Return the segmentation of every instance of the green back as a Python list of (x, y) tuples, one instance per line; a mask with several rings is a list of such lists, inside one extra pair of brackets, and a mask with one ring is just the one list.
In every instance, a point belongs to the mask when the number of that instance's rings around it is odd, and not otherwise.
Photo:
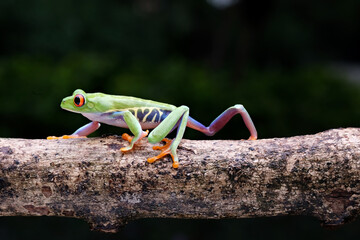
[[(131, 108), (151, 107), (158, 108), (164, 110), (174, 110), (176, 107), (173, 105), (139, 98), (126, 96), (112, 95), (100, 93), (85, 93), (83, 90), (79, 89), (74, 91), (73, 95), (63, 99), (61, 105), (62, 108), (73, 112), (82, 113), (101, 113), (105, 112), (125, 110)], [(78, 95), (82, 95), (85, 99), (84, 105), (80, 107), (74, 104), (74, 98)]]

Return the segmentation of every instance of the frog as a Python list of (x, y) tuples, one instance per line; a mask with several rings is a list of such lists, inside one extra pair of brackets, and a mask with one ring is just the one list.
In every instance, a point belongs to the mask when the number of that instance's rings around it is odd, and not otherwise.
[[(64, 98), (61, 102), (60, 107), (65, 110), (81, 114), (92, 122), (81, 127), (71, 134), (58, 137), (54, 136), (47, 137), (48, 140), (60, 139), (85, 138), (99, 128), (101, 123), (122, 128), (128, 128), (133, 135), (133, 137), (126, 133), (122, 134), (122, 138), (130, 143), (126, 146), (119, 149), (124, 153), (131, 151), (145, 136), (149, 142), (155, 144), (165, 142), (164, 146), (153, 146), (153, 150), (160, 150), (160, 153), (156, 156), (148, 158), (147, 162), (152, 163), (168, 155), (172, 157), (172, 168), (179, 168), (179, 158), (177, 154), (177, 149), (183, 137), (186, 127), (188, 127), (203, 133), (208, 136), (212, 136), (224, 127), (235, 115), (240, 114), (244, 122), (250, 133), (248, 140), (257, 140), (257, 131), (253, 122), (248, 112), (242, 104), (237, 104), (227, 109), (222, 113), (207, 127), (189, 115), (189, 107), (182, 105), (178, 107), (174, 105), (130, 96), (104, 94), (99, 92), (95, 93), (87, 93), (80, 89), (76, 89), (72, 95)], [(177, 130), (175, 138), (171, 140), (165, 137), (176, 129)]]

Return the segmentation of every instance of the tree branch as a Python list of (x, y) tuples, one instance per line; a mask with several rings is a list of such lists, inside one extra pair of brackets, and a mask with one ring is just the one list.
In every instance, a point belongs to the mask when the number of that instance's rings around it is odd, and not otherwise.
[(90, 223), (93, 229), (114, 232), (122, 225), (131, 220), (139, 218), (242, 218), (287, 215), (308, 215), (315, 216), (327, 225), (339, 225), (352, 220), (360, 214), (360, 128), (355, 128), (331, 130), (313, 135), (284, 138), (265, 139), (254, 141), (230, 141), (224, 140), (200, 141), (182, 140), (179, 149), (180, 167), (173, 170), (169, 157), (149, 165), (145, 159), (155, 154), (151, 147), (145, 140), (130, 153), (123, 154), (119, 149), (128, 143), (117, 137), (61, 140), (0, 139), (0, 216), (64, 216), (84, 219)]

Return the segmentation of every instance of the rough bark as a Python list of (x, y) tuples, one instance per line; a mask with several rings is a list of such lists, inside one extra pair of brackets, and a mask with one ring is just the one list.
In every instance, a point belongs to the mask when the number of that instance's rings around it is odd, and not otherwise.
[(287, 215), (308, 215), (315, 216), (327, 225), (339, 225), (354, 219), (360, 211), (360, 128), (355, 128), (331, 130), (313, 135), (284, 138), (265, 139), (254, 141), (235, 141), (221, 140), (199, 141), (183, 140), (179, 147), (180, 165), (178, 169), (172, 169), (170, 157), (149, 165), (145, 159), (156, 154), (145, 140), (130, 153), (123, 154), (119, 149), (128, 143), (117, 137), (59, 140), (0, 139), (0, 216), (36, 216), (40, 215), (82, 218), (89, 222), (93, 229), (114, 232), (122, 225), (131, 220), (139, 218), (242, 218)]

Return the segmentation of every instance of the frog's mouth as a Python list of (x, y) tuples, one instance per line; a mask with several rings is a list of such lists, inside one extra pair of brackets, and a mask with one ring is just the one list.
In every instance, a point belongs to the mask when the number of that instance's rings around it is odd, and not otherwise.
[(79, 113), (79, 111), (77, 111), (63, 107), (60, 107), (63, 109), (67, 111), (74, 112), (75, 113)]
[(61, 108), (65, 110), (77, 113), (78, 111), (77, 112), (73, 105), (73, 102), (72, 97), (67, 97), (63, 99), (60, 105)]

